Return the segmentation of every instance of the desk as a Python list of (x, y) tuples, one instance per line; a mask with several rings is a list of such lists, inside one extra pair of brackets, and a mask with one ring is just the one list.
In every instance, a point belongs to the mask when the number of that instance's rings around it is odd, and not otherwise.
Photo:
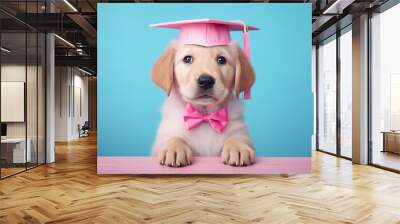
[[(9, 163), (20, 163), (31, 162), (31, 146), (32, 142), (30, 138), (27, 138), (27, 150), (25, 150), (25, 138), (4, 138), (6, 139), (1, 139), (2, 150), (1, 155), (3, 160), (4, 159)], [(27, 159), (27, 161), (24, 160)]]
[(387, 131), (383, 132), (380, 133), (383, 133), (383, 148), (382, 152), (390, 152), (398, 154), (400, 154), (400, 133), (398, 130), (397, 132), (393, 131)]

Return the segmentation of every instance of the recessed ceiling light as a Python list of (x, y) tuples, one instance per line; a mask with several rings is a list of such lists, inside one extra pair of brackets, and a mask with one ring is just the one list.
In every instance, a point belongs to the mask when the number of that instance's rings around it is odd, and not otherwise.
[(65, 4), (67, 4), (74, 12), (78, 12), (78, 10), (67, 0), (63, 0)]
[(53, 35), (68, 45), (73, 48), (75, 48), (75, 45), (74, 45), (70, 42), (60, 36), (56, 34)]
[(78, 67), (78, 71), (79, 70), (84, 73), (90, 76), (94, 75), (93, 74), (85, 70)]
[(3, 51), (7, 53), (10, 53), (12, 51), (4, 47), (1, 47), (1, 51)]
[(337, 0), (327, 8), (322, 14), (326, 15), (327, 14), (341, 14), (343, 13), (343, 9), (347, 8), (348, 6), (352, 4), (355, 0)]

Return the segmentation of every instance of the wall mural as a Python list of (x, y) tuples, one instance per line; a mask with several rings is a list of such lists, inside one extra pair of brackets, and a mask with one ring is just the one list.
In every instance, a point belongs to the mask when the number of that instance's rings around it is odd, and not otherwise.
[(311, 4), (217, 4), (99, 4), (98, 9), (98, 174), (257, 174), (280, 173), (306, 173), (311, 171), (311, 141), (313, 129), (313, 102), (311, 74)]

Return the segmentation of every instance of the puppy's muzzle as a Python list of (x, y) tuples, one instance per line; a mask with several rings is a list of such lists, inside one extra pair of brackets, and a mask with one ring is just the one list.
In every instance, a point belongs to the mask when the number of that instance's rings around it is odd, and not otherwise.
[(215, 78), (207, 74), (203, 74), (198, 78), (197, 83), (198, 87), (203, 90), (207, 90), (212, 88), (214, 86), (215, 82)]

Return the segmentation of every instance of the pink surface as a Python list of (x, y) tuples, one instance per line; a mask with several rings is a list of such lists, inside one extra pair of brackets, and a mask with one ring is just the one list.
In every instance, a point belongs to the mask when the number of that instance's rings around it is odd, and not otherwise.
[(286, 174), (307, 173), (311, 173), (311, 157), (260, 157), (256, 159), (256, 163), (250, 166), (242, 167), (234, 167), (226, 165), (221, 162), (220, 157), (194, 157), (192, 165), (184, 167), (176, 168), (168, 167), (160, 165), (155, 157), (98, 157), (97, 164), (97, 173), (100, 174)]

